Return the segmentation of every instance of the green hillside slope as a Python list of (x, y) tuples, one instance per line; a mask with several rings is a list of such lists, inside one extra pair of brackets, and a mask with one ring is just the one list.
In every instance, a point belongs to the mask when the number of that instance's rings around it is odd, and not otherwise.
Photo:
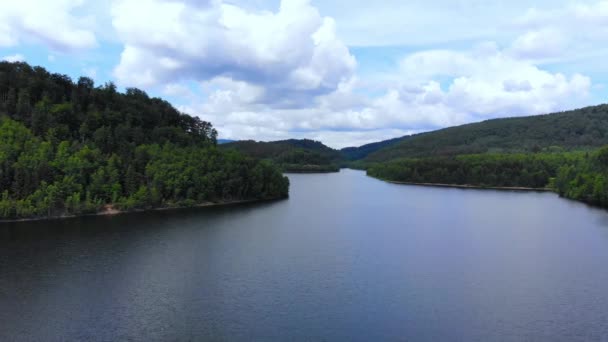
[(600, 105), (560, 113), (523, 117), (489, 120), (483, 122), (448, 128), (440, 130), (401, 138), (397, 143), (392, 143), (363, 157), (366, 162), (381, 162), (401, 158), (412, 158), (436, 156), (449, 156), (467, 154), (528, 152), (595, 149), (608, 143), (608, 105)]
[(239, 141), (221, 145), (221, 149), (231, 149), (236, 150), (254, 158), (270, 160), (282, 166), (285, 171), (292, 172), (331, 172), (338, 171), (342, 158), (340, 151), (335, 150), (326, 146), (320, 142), (306, 139), (301, 140), (292, 139), (288, 140), (269, 142), (258, 142), (250, 140), (246, 141)]

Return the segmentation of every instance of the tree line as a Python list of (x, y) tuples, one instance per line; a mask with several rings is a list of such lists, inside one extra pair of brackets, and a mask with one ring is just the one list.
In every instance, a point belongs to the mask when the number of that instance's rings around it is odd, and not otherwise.
[(385, 180), (413, 183), (423, 183), (465, 185), (484, 187), (518, 187), (551, 189), (565, 197), (608, 208), (608, 146), (593, 152), (542, 153), (514, 154), (483, 154), (396, 160), (391, 162), (372, 164), (367, 170), (368, 175)]
[(307, 139), (296, 140), (296, 139), (285, 140), (272, 142), (240, 141), (233, 142), (221, 145), (221, 148), (235, 150), (239, 151), (249, 156), (272, 161), (281, 167), (283, 171), (290, 172), (337, 172), (343, 162), (342, 156), (340, 152), (324, 145), (320, 142)]
[(608, 146), (574, 162), (566, 164), (559, 169), (554, 184), (555, 190), (561, 195), (565, 197), (608, 208)]

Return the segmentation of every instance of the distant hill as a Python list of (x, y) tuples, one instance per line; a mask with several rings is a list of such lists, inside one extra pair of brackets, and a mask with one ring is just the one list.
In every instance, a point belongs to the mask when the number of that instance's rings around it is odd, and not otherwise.
[(341, 153), (317, 141), (306, 139), (298, 140), (294, 139), (270, 142), (257, 142), (252, 140), (231, 142), (221, 145), (221, 148), (238, 150), (238, 151), (254, 158), (271, 160), (278, 164), (282, 165), (285, 171), (304, 172), (318, 172), (337, 171), (343, 158)]
[(512, 118), (496, 119), (423, 133), (385, 141), (356, 148), (350, 148), (342, 150), (345, 157), (351, 160), (359, 159), (368, 162), (382, 162), (402, 158), (413, 158), (437, 156), (450, 156), (467, 154), (528, 152), (595, 149), (608, 143), (608, 105), (604, 104), (565, 112), (551, 114)]
[(217, 139), (217, 143), (220, 144), (224, 144), (228, 143), (235, 142), (235, 140), (227, 139)]
[(364, 158), (368, 156), (368, 155), (381, 149), (395, 145), (408, 137), (409, 136), (404, 136), (406, 137), (401, 137), (368, 144), (357, 147), (350, 147), (344, 148), (340, 150), (344, 158), (344, 159), (352, 161), (359, 160)]

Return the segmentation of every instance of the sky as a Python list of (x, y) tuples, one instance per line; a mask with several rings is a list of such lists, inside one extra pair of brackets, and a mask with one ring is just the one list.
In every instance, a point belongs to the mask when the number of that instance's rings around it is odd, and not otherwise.
[(180, 110), (213, 123), (222, 139), (277, 140), (291, 138), (306, 138), (319, 140), (334, 148), (353, 146), (425, 131), (493, 118), (541, 114), (604, 103), (608, 89), (608, 1), (516, 0), (505, 1), (477, 0), (322, 0), (116, 0), (100, 1), (78, 0), (0, 0), (0, 60), (23, 61), (75, 78), (89, 76), (99, 85), (112, 81), (121, 89), (137, 87), (151, 95), (165, 98)]

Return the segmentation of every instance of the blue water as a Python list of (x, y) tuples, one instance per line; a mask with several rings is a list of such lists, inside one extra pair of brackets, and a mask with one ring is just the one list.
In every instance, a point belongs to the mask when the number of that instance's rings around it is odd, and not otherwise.
[(571, 341), (608, 340), (608, 213), (546, 193), (451, 189), (388, 184), (365, 176), (364, 172), (345, 170), (338, 174), (289, 175), (292, 186), (290, 200), (252, 205), (0, 225), (0, 341), (186, 341), (190, 340), (237, 341), (344, 341), (491, 341)]

